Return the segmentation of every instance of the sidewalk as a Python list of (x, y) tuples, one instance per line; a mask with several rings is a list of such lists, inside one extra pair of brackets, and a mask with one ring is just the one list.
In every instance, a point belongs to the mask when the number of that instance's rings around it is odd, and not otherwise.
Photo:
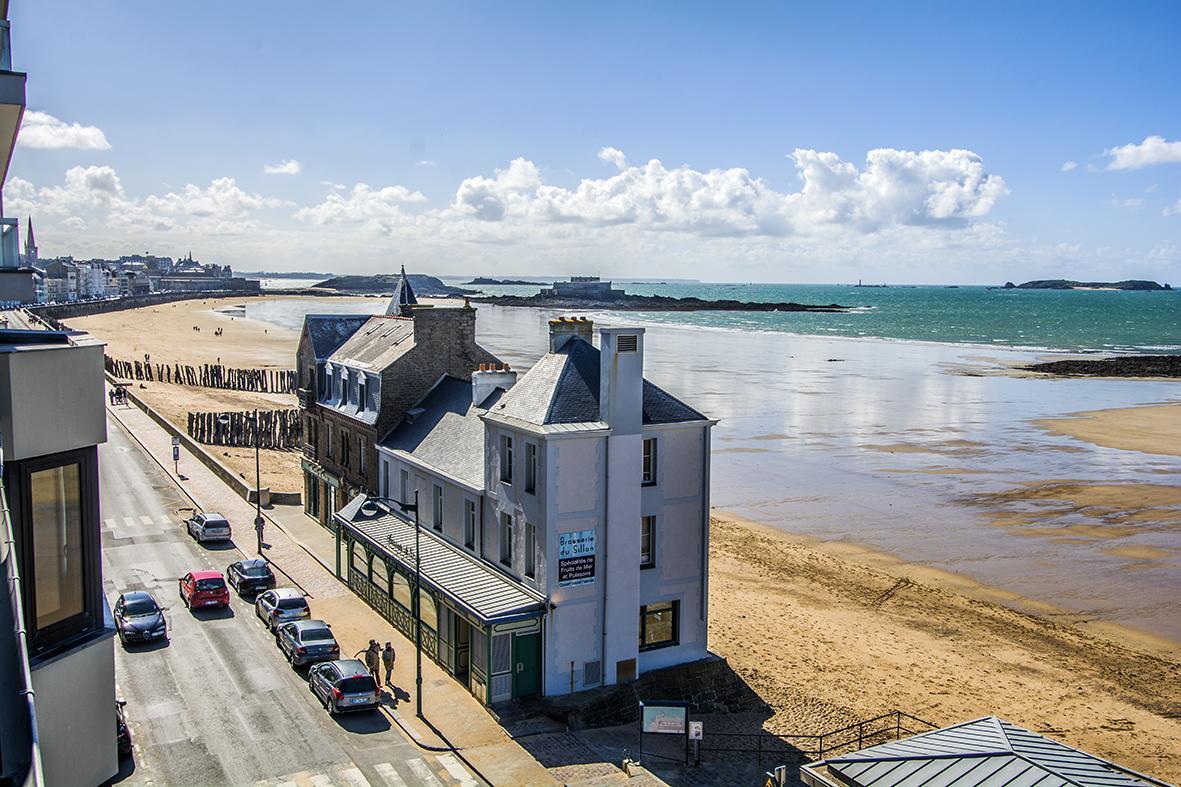
[[(283, 585), (288, 580), (307, 593), (314, 617), (329, 620), (343, 653), (350, 656), (365, 648), (370, 638), (393, 642), (397, 657), (393, 680), (396, 690), (385, 694), (385, 710), (419, 747), (429, 750), (453, 750), (462, 761), (492, 784), (549, 785), (558, 783), (550, 773), (505, 732), (474, 697), (423, 654), (423, 707), (426, 723), (415, 716), (415, 657), (413, 644), (332, 575), (334, 542), (333, 536), (304, 515), (298, 506), (279, 506), (262, 510), (267, 521), (264, 552)], [(239, 550), (249, 556), (255, 555), (254, 507), (233, 492), (203, 464), (182, 448), (178, 475), (173, 471), (171, 436), (135, 406), (108, 408), (108, 412), (118, 420), (200, 508), (224, 514), (232, 522)]]

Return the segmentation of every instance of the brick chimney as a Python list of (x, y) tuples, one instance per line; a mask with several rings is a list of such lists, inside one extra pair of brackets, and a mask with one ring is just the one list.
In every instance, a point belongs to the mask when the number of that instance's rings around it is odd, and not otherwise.
[(580, 337), (589, 343), (593, 343), (593, 322), (587, 318), (569, 317), (559, 317), (549, 321), (550, 351), (555, 352), (572, 337)]
[(517, 372), (510, 369), (509, 364), (481, 364), (478, 370), (472, 373), (471, 377), (472, 385), (472, 403), (477, 406), (483, 403), (496, 389), (508, 391), (517, 381)]

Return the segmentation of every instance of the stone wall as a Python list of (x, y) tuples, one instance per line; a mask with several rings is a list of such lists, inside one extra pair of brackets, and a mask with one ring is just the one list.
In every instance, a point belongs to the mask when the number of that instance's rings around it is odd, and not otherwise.
[(93, 301), (83, 301), (61, 304), (26, 306), (26, 310), (46, 319), (60, 320), (163, 304), (179, 301), (220, 297), (224, 296), (245, 297), (254, 297), (264, 294), (272, 294), (253, 291), (204, 291), (202, 292), (173, 292), (136, 295)]

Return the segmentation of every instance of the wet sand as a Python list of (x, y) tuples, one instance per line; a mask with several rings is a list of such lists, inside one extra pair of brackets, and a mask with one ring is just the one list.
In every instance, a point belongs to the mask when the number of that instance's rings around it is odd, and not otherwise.
[(1097, 445), (1131, 451), (1176, 456), (1181, 456), (1181, 402), (1154, 406), (1112, 409), (1076, 413), (1066, 418), (1041, 419), (1034, 422), (1040, 427), (1054, 433), (1071, 437)]

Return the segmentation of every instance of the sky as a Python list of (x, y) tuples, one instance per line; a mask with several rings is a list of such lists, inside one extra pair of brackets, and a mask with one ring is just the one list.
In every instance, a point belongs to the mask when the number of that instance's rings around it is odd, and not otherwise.
[(27, 72), (27, 111), (4, 191), (4, 215), (32, 216), (41, 256), (193, 255), (238, 269), (367, 273), (407, 270), (442, 275), (678, 277), (715, 281), (993, 284), (1039, 278), (1181, 280), (1181, 3), (800, 3), (278, 2), (161, 3), (147, 0), (12, 0), (12, 68)]

